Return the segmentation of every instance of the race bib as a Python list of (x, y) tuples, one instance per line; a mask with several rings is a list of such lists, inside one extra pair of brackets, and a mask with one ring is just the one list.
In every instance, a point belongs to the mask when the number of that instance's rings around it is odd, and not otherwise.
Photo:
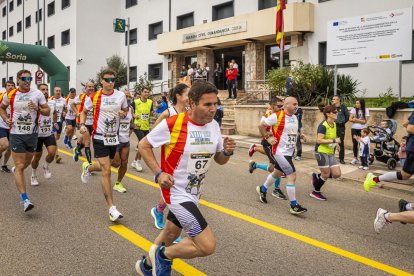
[(129, 121), (128, 123), (122, 123), (121, 121), (120, 126), (120, 131), (125, 132), (129, 130), (130, 125)]
[(198, 175), (203, 174), (207, 172), (211, 164), (213, 154), (211, 153), (191, 153), (189, 157), (188, 163), (187, 166), (187, 172), (191, 174), (195, 174)]
[(93, 111), (88, 111), (86, 118), (88, 120), (94, 121), (93, 120)]
[(32, 134), (33, 132), (33, 128), (32, 124), (17, 124), (16, 128), (17, 132), (17, 133), (22, 134)]
[(141, 120), (145, 121), (149, 119), (149, 114), (141, 114)]
[(107, 146), (114, 146), (119, 144), (119, 142), (118, 135), (113, 133), (106, 133), (108, 134), (104, 134), (103, 137), (104, 145)]
[(297, 134), (287, 134), (287, 146), (291, 147), (295, 147), (297, 140)]
[(45, 126), (41, 126), (40, 129), (40, 133), (44, 134), (51, 133), (51, 125), (43, 125)]

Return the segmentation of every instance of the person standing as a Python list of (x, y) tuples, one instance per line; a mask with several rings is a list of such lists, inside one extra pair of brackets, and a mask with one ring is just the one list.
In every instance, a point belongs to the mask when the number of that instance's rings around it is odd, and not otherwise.
[(332, 99), (332, 103), (336, 108), (338, 113), (337, 114), (337, 118), (335, 122), (336, 123), (337, 137), (340, 138), (341, 142), (339, 144), (339, 161), (341, 164), (345, 164), (344, 158), (345, 156), (345, 145), (344, 141), (345, 133), (345, 126), (349, 119), (349, 112), (347, 107), (342, 103), (342, 99), (339, 95), (335, 95)]
[(369, 115), (369, 111), (365, 106), (365, 100), (361, 98), (356, 101), (355, 106), (356, 107), (352, 108), (349, 121), (353, 123), (351, 127), (351, 135), (353, 143), (353, 153), (354, 157), (350, 164), (354, 165), (359, 163), (358, 159), (359, 151), (358, 149), (359, 143), (354, 137), (357, 136), (361, 136), (361, 133), (362, 129), (366, 128), (366, 124), (368, 120)]
[[(17, 80), (19, 87), (10, 91), (3, 98), (0, 108), (0, 115), (10, 128), (10, 143), (12, 151), (12, 156), (15, 166), (12, 170), (14, 173), (16, 186), (22, 200), (24, 213), (31, 210), (34, 206), (26, 194), (26, 187), (24, 175), (24, 171), (28, 166), (33, 158), (37, 143), (38, 138), (38, 126), (37, 117), (39, 113), (47, 117), (50, 113), (50, 109), (43, 94), (39, 90), (31, 89), (30, 85), (32, 80), (31, 72), (24, 69), (17, 72)], [(10, 104), (11, 116), (9, 119), (6, 111)]]
[[(9, 143), (9, 132), (10, 128), (9, 127), (4, 120), (0, 117), (0, 160), (4, 152), (3, 166), (2, 164), (1, 169), (2, 172), (10, 173), (12, 171), (8, 168), (7, 163), (11, 155), (11, 151)], [(4, 97), (12, 90), (15, 89), (15, 83), (11, 81), (7, 81), (5, 87), (6, 85), (6, 90), (4, 93), (0, 93), (0, 105)], [(7, 117), (10, 118), (10, 107), (6, 109)]]
[(219, 63), (216, 63), (216, 65), (214, 71), (214, 82), (215, 86), (219, 89), (222, 89), (222, 83), (223, 71)]
[[(214, 253), (216, 246), (216, 239), (212, 230), (201, 213), (198, 206), (204, 180), (213, 160), (220, 165), (226, 164), (232, 155), (235, 148), (235, 140), (226, 136), (223, 141), (218, 124), (213, 120), (216, 110), (218, 89), (212, 84), (205, 81), (196, 81), (189, 91), (190, 110), (168, 118), (162, 121), (140, 143), (140, 149), (145, 161), (155, 176), (154, 181), (160, 185), (161, 193), (169, 209), (166, 225), (154, 242), (149, 251), (149, 256), (137, 261), (135, 268), (140, 275), (171, 275), (171, 268), (173, 260), (177, 258), (188, 259), (207, 256)], [(162, 147), (161, 166), (157, 161), (152, 150), (156, 147)], [(183, 228), (189, 236), (173, 246), (173, 241), (177, 238)], [(172, 133), (177, 133), (178, 140), (173, 137)], [(195, 133), (199, 135), (190, 135)]]
[(226, 75), (228, 86), (228, 91), (229, 95), (228, 99), (236, 99), (237, 97), (236, 81), (238, 72), (236, 67), (235, 69), (233, 63), (231, 63), (230, 62), (229, 67), (226, 71)]

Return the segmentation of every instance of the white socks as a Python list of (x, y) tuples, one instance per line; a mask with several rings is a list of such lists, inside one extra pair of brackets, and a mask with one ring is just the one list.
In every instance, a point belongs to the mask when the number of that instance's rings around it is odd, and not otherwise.
[(267, 178), (264, 184), (264, 185), (266, 188), (267, 189), (273, 185), (276, 179), (276, 177), (275, 179), (271, 173), (270, 173)]

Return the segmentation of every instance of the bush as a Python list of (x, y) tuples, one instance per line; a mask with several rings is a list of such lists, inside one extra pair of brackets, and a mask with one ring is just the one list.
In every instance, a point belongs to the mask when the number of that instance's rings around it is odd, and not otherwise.
[(145, 72), (144, 74), (140, 76), (138, 82), (135, 84), (134, 89), (135, 93), (141, 92), (144, 88), (148, 89), (151, 92), (154, 86), (153, 81), (153, 79)]

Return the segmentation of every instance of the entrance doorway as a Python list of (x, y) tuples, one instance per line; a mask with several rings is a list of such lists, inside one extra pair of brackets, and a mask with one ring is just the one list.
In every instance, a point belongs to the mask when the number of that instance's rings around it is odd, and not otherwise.
[(214, 50), (214, 62), (215, 60), (214, 68), (216, 68), (216, 64), (218, 63), (222, 69), (222, 73), (218, 80), (215, 78), (216, 85), (218, 89), (222, 90), (227, 89), (225, 73), (228, 65), (227, 64), (234, 59), (238, 66), (237, 89), (244, 89), (244, 54), (245, 46), (237, 46), (239, 47), (234, 47)]

